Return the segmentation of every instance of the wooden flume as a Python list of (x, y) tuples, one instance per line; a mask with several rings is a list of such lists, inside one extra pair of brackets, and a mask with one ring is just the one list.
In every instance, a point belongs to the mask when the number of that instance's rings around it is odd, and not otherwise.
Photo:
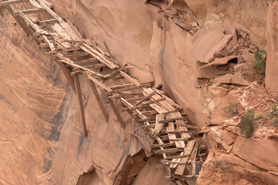
[[(118, 120), (122, 128), (125, 128), (125, 122), (121, 115), (121, 110), (126, 111), (136, 120), (137, 120), (150, 136), (153, 140), (152, 150), (154, 154), (161, 154), (163, 158), (161, 161), (162, 165), (168, 168), (170, 175), (165, 178), (178, 184), (187, 184), (188, 181), (196, 179), (198, 176), (197, 166), (201, 166), (207, 155), (207, 148), (200, 144), (200, 138), (191, 136), (192, 134), (197, 135), (198, 128), (188, 125), (186, 117), (181, 111), (181, 107), (168, 97), (161, 91), (151, 88), (153, 82), (147, 83), (140, 83), (128, 74), (127, 65), (121, 65), (113, 59), (106, 43), (105, 43), (108, 53), (103, 51), (96, 46), (91, 46), (84, 42), (80, 34), (77, 30), (70, 22), (59, 17), (52, 9), (53, 6), (45, 0), (10, 0), (1, 2), (1, 9), (7, 9), (26, 33), (27, 35), (32, 36), (45, 53), (53, 57), (65, 76), (73, 91), (76, 95), (79, 103), (82, 131), (85, 137), (87, 136), (86, 119), (79, 78), (80, 75), (85, 75), (97, 102), (106, 121), (109, 121), (108, 112), (105, 107), (102, 97), (107, 97), (111, 108)], [(48, 19), (42, 21), (40, 14), (47, 14)], [(37, 22), (29, 16), (37, 16)], [(104, 96), (100, 96), (99, 92), (102, 92)], [(121, 103), (121, 108), (117, 105)]]

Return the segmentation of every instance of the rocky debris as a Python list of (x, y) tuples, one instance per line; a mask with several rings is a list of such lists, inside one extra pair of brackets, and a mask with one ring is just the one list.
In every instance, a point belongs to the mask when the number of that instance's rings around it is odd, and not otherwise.
[[(206, 78), (211, 79), (217, 76), (224, 76), (216, 79), (221, 83), (226, 83), (230, 84), (227, 80), (234, 79), (231, 84), (242, 85), (248, 85), (248, 82), (242, 78), (251, 79), (252, 74), (255, 73), (253, 67), (255, 63), (254, 53), (259, 49), (250, 41), (250, 36), (247, 32), (240, 29), (234, 29), (233, 34), (226, 34), (223, 28), (219, 27), (217, 28), (212, 28), (208, 30), (199, 30), (195, 35), (193, 38), (195, 45), (193, 52), (196, 56), (198, 69), (198, 78)], [(208, 76), (205, 70), (208, 70), (209, 75)], [(230, 76), (234, 74), (236, 76)], [(194, 37), (196, 37), (195, 41)]]
[(217, 78), (215, 78), (215, 82), (220, 83), (228, 84), (241, 85), (246, 86), (250, 84), (245, 80), (234, 75), (228, 74), (225, 75)]

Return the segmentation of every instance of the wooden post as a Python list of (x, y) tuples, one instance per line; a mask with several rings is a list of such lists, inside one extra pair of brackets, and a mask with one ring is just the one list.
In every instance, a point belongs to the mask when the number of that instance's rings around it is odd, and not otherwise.
[(83, 128), (83, 132), (84, 136), (88, 137), (87, 136), (87, 132), (86, 123), (84, 110), (82, 97), (81, 93), (81, 89), (80, 84), (79, 77), (77, 74), (74, 78), (76, 87), (76, 92), (79, 104), (81, 116), (82, 124)]
[(124, 122), (119, 112), (117, 107), (115, 106), (114, 101), (110, 98), (108, 98), (109, 103), (117, 118), (120, 123), (122, 128), (123, 128), (124, 130), (125, 126)]
[(99, 105), (99, 107), (100, 107), (104, 117), (107, 123), (108, 121), (108, 114), (104, 106), (100, 96), (99, 95), (96, 87), (94, 82), (88, 79), (88, 81), (92, 89), (93, 93), (94, 94), (97, 101)]
[(76, 94), (76, 88), (74, 84), (74, 81), (69, 71), (65, 65), (66, 64), (64, 64), (61, 62), (57, 60), (55, 60), (57, 64), (58, 64), (65, 76), (67, 80), (75, 94)]

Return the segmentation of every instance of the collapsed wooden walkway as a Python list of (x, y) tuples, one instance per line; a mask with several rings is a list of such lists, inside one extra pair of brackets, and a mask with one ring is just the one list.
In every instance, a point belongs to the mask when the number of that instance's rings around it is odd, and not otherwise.
[[(188, 125), (186, 117), (181, 111), (181, 107), (168, 97), (161, 91), (157, 89), (151, 88), (152, 83), (146, 83), (142, 84), (128, 74), (127, 65), (121, 65), (112, 59), (109, 53), (102, 50), (96, 46), (91, 46), (85, 43), (77, 29), (70, 22), (59, 17), (52, 9), (52, 5), (44, 0), (10, 0), (1, 2), (1, 9), (6, 8), (13, 16), (17, 22), (23, 29), (27, 35), (32, 36), (45, 53), (53, 57), (60, 68), (77, 97), (80, 109), (83, 135), (87, 136), (86, 122), (80, 85), (79, 76), (85, 74), (104, 117), (108, 121), (109, 117), (99, 92), (100, 91), (105, 95), (122, 128), (124, 128), (125, 124), (118, 109), (115, 102), (117, 101), (124, 105), (122, 111), (126, 111), (145, 128), (146, 132), (153, 140), (152, 150), (154, 154), (161, 154), (163, 158), (162, 165), (168, 168), (170, 174), (165, 178), (178, 184), (185, 184), (189, 181), (197, 178), (199, 170), (207, 155), (207, 150), (205, 146), (200, 144), (200, 137), (198, 133), (198, 128)], [(41, 17), (48, 18), (42, 21)]]

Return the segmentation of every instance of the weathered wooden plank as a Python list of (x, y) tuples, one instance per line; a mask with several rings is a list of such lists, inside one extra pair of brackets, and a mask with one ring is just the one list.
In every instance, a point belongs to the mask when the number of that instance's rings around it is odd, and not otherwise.
[(124, 130), (125, 127), (125, 124), (118, 110), (118, 109), (114, 103), (114, 101), (110, 98), (108, 98), (109, 103), (112, 109), (121, 125), (121, 126)]
[(88, 134), (87, 135), (87, 131), (86, 122), (84, 109), (82, 97), (80, 84), (79, 77), (77, 74), (74, 78), (76, 87), (76, 92), (78, 100), (81, 116), (82, 124), (82, 128), (83, 134), (86, 138)]
[(94, 94), (97, 101), (104, 117), (106, 121), (107, 123), (108, 121), (108, 114), (104, 106), (100, 96), (99, 95), (99, 94), (95, 85), (93, 81), (89, 80), (88, 81), (92, 89), (93, 93)]
[(69, 71), (65, 65), (66, 64), (62, 64), (64, 63), (57, 61), (59, 60), (55, 60), (55, 61), (59, 66), (66, 78), (71, 87), (75, 94), (76, 94), (76, 88), (74, 82), (74, 81)]
[(45, 24), (51, 24), (58, 23), (58, 20), (56, 19), (51, 19), (47, 20), (39, 21), (39, 23), (40, 25)]
[(184, 162), (173, 161), (165, 160), (161, 160), (162, 163), (170, 164), (174, 164), (179, 165), (177, 164), (182, 165), (186, 165), (186, 163)]
[(167, 154), (172, 153), (182, 152), (183, 150), (184, 149), (172, 148), (170, 149), (156, 150), (152, 153), (156, 154), (169, 153)]
[(135, 86), (140, 87), (141, 85), (141, 84), (131, 77), (126, 73), (122, 71), (120, 71), (121, 76), (123, 77), (127, 80), (134, 84)]
[(27, 0), (8, 0), (10, 1), (5, 1), (1, 3), (3, 7), (6, 6), (13, 5), (11, 4), (16, 4), (25, 3), (29, 1)]
[[(193, 149), (196, 142), (195, 140), (192, 140), (188, 142), (186, 148), (184, 148), (184, 152), (180, 155), (190, 155)], [(174, 174), (179, 175), (183, 175), (184, 171), (186, 167), (185, 165), (178, 165), (174, 173)], [(188, 162), (189, 157), (183, 157), (185, 158), (181, 158), (180, 162)]]
[(45, 10), (41, 8), (36, 8), (38, 9), (30, 9), (18, 11), (16, 11), (12, 14), (14, 15), (18, 15), (19, 13), (20, 12), (21, 12), (26, 15), (27, 14), (34, 14), (38, 13), (45, 12)]
[(152, 144), (151, 147), (152, 148), (167, 147), (171, 147), (172, 145), (172, 147), (176, 145), (173, 143), (166, 143), (164, 144)]
[(152, 134), (152, 138), (153, 136), (157, 136), (157, 134), (159, 134), (162, 129), (164, 124), (159, 122), (164, 119), (165, 119), (163, 114), (157, 114), (156, 116), (156, 120), (154, 130)]
[(44, 40), (48, 45), (51, 51), (54, 51), (55, 49), (55, 47), (53, 43), (51, 43), (45, 35), (42, 35), (42, 36)]

